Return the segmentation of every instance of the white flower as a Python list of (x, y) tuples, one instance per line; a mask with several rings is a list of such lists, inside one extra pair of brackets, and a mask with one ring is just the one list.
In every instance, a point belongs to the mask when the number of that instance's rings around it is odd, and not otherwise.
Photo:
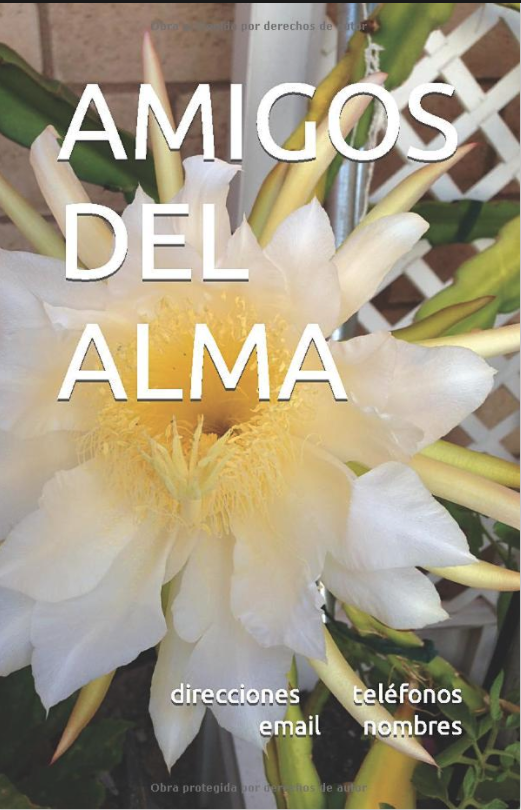
[[(336, 255), (329, 219), (316, 200), (285, 219), (264, 251), (245, 221), (232, 236), (225, 202), (234, 167), (193, 157), (185, 161), (185, 185), (174, 200), (190, 203), (190, 217), (165, 224), (186, 234), (186, 248), (158, 248), (158, 266), (191, 267), (197, 280), (201, 273), (201, 203), (215, 202), (217, 214), (216, 250), (221, 267), (249, 267), (250, 283), (141, 283), (141, 206), (149, 200), (140, 192), (123, 215), (129, 234), (129, 252), (122, 269), (105, 284), (66, 283), (63, 262), (25, 253), (1, 252), (0, 438), (2, 454), (0, 581), (0, 672), (4, 675), (31, 662), (38, 693), (48, 708), (88, 682), (133, 660), (142, 651), (160, 643), (150, 705), (155, 731), (169, 766), (198, 732), (203, 706), (173, 706), (169, 694), (181, 682), (204, 688), (284, 688), (293, 653), (323, 660), (325, 653), (319, 579), (338, 597), (396, 628), (420, 627), (446, 617), (434, 586), (417, 568), (458, 566), (473, 562), (463, 533), (407, 464), (414, 454), (449, 431), (483, 402), (492, 384), (492, 369), (469, 349), (418, 347), (381, 333), (329, 344), (350, 400), (336, 403), (328, 384), (298, 384), (290, 402), (258, 402), (255, 371), (248, 367), (236, 391), (225, 391), (216, 374), (206, 366), (202, 402), (135, 402), (136, 322), (150, 322), (151, 386), (166, 388), (188, 382), (194, 323), (207, 322), (226, 360), (231, 364), (254, 322), (267, 323), (273, 390), (279, 386), (303, 327), (312, 321), (329, 334), (370, 298), (389, 269), (426, 231), (426, 223), (416, 214), (391, 215), (365, 227)], [(77, 385), (70, 402), (57, 402), (57, 395), (79, 337), (87, 321), (102, 324), (130, 400), (116, 403), (106, 384)], [(284, 706), (216, 706), (212, 709), (223, 727), (260, 745), (259, 722), (283, 718)], [(32, 149), (42, 188), (58, 221), (63, 221), (64, 195), (54, 195), (48, 160), (57, 153), (53, 134), (45, 131)], [(68, 166), (53, 164), (58, 184), (76, 182)], [(105, 246), (91, 244), (85, 232), (82, 258), (105, 254)], [(345, 463), (355, 461), (372, 469), (358, 479)], [(166, 617), (161, 602), (162, 587), (169, 582)]]

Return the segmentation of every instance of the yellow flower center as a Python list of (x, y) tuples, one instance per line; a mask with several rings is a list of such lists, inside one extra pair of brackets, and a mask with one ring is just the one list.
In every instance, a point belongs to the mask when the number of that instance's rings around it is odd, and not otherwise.
[(251, 356), (236, 389), (226, 391), (210, 357), (204, 360), (202, 400), (193, 402), (189, 397), (195, 323), (207, 324), (228, 367), (232, 368), (244, 342), (258, 318), (253, 307), (243, 299), (223, 292), (216, 307), (197, 311), (189, 305), (180, 306), (168, 298), (163, 299), (149, 328), (149, 388), (182, 388), (186, 393), (183, 401), (138, 401), (136, 395), (137, 344), (135, 340), (119, 345), (113, 355), (129, 400), (124, 402), (115, 401), (107, 385), (96, 386), (97, 425), (83, 441), (82, 448), (85, 457), (103, 456), (110, 476), (109, 485), (118, 487), (142, 516), (154, 512), (168, 521), (179, 521), (220, 534), (228, 532), (230, 516), (262, 511), (273, 495), (285, 487), (285, 468), (293, 453), (291, 427), (302, 415), (309, 399), (306, 386), (295, 392), (289, 402), (278, 402), (276, 398), (293, 354), (287, 344), (288, 325), (279, 317), (266, 326), (272, 400), (259, 403), (257, 362), (255, 353)]

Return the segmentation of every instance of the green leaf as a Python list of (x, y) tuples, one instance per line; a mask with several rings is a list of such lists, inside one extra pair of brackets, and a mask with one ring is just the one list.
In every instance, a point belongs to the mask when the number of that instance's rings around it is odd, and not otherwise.
[(445, 768), (458, 762), (465, 753), (472, 745), (472, 740), (468, 735), (464, 735), (453, 743), (436, 756), (436, 764), (441, 768)]
[(451, 329), (449, 334), (456, 334), (476, 328), (488, 328), (493, 326), (497, 312), (508, 313), (519, 308), (519, 217), (509, 222), (500, 230), (497, 241), (488, 249), (464, 262), (456, 272), (454, 282), (423, 304), (416, 315), (416, 320), (420, 320), (450, 305), (486, 296), (496, 296), (493, 304), (461, 322)]
[(498, 722), (502, 717), (502, 710), (500, 704), (500, 696), (504, 680), (504, 673), (503, 671), (498, 674), (491, 687), (489, 692), (490, 710), (491, 717)]
[[(63, 84), (45, 78), (38, 73), (14, 51), (6, 45), (0, 44), (0, 132), (17, 143), (29, 147), (40, 133), (49, 125), (53, 125), (61, 136), (65, 135), (79, 99)], [(146, 160), (140, 161), (135, 160), (135, 141), (132, 135), (122, 130), (120, 135), (128, 160), (116, 161), (108, 142), (80, 142), (74, 147), (70, 163), (79, 178), (112, 190), (122, 192), (131, 198), (139, 183), (150, 196), (157, 196), (152, 157), (148, 156)], [(94, 111), (89, 111), (81, 128), (87, 130), (100, 130), (104, 128)]]
[(89, 726), (84, 730), (72, 748), (50, 767), (46, 765), (35, 769), (29, 776), (20, 782), (20, 786), (30, 797), (38, 797), (39, 802), (54, 808), (99, 808), (105, 799), (105, 789), (97, 777), (105, 771), (109, 771), (121, 761), (125, 733), (132, 724), (117, 720), (105, 720)]
[(508, 546), (519, 549), (520, 545), (520, 531), (501, 522), (496, 522), (494, 525), (494, 531), (498, 539), (502, 542), (506, 543)]
[(520, 714), (512, 714), (507, 717), (506, 723), (506, 729), (514, 729), (519, 728), (520, 724)]
[(473, 765), (466, 770), (462, 785), (462, 789), (463, 795), (465, 799), (469, 799), (473, 794), (478, 781), (478, 775), (476, 770)]
[(508, 745), (504, 750), (500, 758), (501, 763), (504, 768), (509, 768), (513, 766), (513, 764), (520, 761), (520, 742), (515, 742)]
[(19, 775), (31, 767), (34, 762), (42, 758), (49, 758), (53, 751), (48, 741), (60, 733), (72, 708), (74, 697), (58, 705), (51, 710), (48, 717), (35, 690), (31, 671), (29, 667), (0, 679), (0, 771), (5, 773), (15, 781)]
[(453, 768), (447, 768), (439, 772), (431, 766), (422, 764), (415, 769), (412, 780), (413, 784), (421, 795), (428, 798), (438, 799), (447, 804), (449, 803), (448, 788), (453, 772)]
[[(445, 24), (450, 19), (456, 3), (384, 3), (369, 18), (376, 21), (377, 30), (370, 35), (370, 42), (382, 49), (379, 53), (379, 69), (389, 74), (384, 85), (389, 91), (403, 84), (410, 75), (417, 62), (422, 55), (425, 44), (431, 32)], [(356, 127), (355, 147), (363, 146), (367, 140), (373, 112), (372, 105)], [(353, 80), (359, 80), (365, 72), (365, 58), (362, 73)]]
[(489, 296), (471, 301), (452, 305), (408, 326), (391, 331), (395, 338), (411, 342), (433, 338), (448, 334), (454, 327), (476, 313), (483, 314), (484, 310), (489, 311), (491, 307), (496, 311), (495, 297)]
[(504, 592), (499, 594), (496, 608), (497, 618), (497, 623), (498, 629), (502, 629), (501, 628), (508, 612), (508, 610), (512, 600), (512, 593)]
[(463, 728), (474, 741), (478, 738), (477, 723), (475, 716), (464, 703), (454, 703), (450, 702), (445, 704), (437, 703), (438, 707), (441, 713), (443, 714), (451, 720), (460, 722)]
[[(388, 76), (385, 83), (386, 89), (391, 90), (403, 84), (410, 75), (416, 63), (423, 53), (426, 40), (432, 31), (446, 23), (450, 19), (456, 3), (383, 3), (378, 6), (369, 18), (369, 25), (376, 29), (368, 33), (362, 30), (355, 32), (349, 41), (348, 52), (352, 60), (352, 66), (349, 82), (354, 83), (363, 78), (366, 72), (366, 50), (371, 43), (378, 47), (379, 69), (386, 72)], [(366, 143), (372, 120), (374, 105), (372, 104), (358, 123), (350, 140), (355, 148), (359, 148)], [(342, 156), (336, 156), (327, 174), (326, 193), (327, 195), (342, 162)]]
[(462, 200), (454, 202), (448, 202), (430, 201), (418, 203), (412, 210), (422, 216), (429, 224), (429, 229), (424, 237), (434, 246), (455, 243), (469, 243), (482, 238), (496, 238), (501, 228), (514, 218), (519, 215), (520, 207), (518, 203), (509, 201), (485, 202), (474, 200)]
[(20, 808), (35, 808), (39, 806), (34, 804), (13, 785), (5, 775), (0, 774), (0, 807), (16, 810)]
[(465, 507), (443, 500), (442, 504), (456, 521), (467, 538), (471, 552), (478, 557), (485, 540), (482, 522), (480, 516), (475, 512)]
[(500, 810), (503, 808), (508, 808), (508, 805), (500, 799), (495, 799), (490, 802), (484, 805), (480, 805), (483, 810), (491, 810), (495, 809)]

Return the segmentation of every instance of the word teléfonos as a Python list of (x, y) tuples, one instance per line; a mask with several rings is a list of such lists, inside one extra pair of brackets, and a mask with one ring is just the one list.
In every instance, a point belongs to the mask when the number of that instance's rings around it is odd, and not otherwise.
[[(378, 702), (394, 705), (408, 703), (414, 706), (421, 704), (426, 705), (454, 703), (458, 704), (462, 703), (461, 689), (450, 689), (416, 688), (407, 683), (403, 683), (396, 689), (393, 683), (387, 687), (380, 683), (377, 689), (363, 689), (359, 687), (354, 687), (353, 692), (354, 703), (359, 706), (366, 705), (374, 706)], [(460, 721), (438, 720), (430, 720), (426, 721), (415, 715), (410, 719), (381, 720), (383, 721), (365, 720), (363, 726), (365, 734), (377, 735), (381, 737), (402, 737), (432, 735), (437, 734), (444, 736), (452, 735), (459, 736), (464, 732)]]
[[(400, 130), (400, 118), (397, 103), (389, 92), (377, 83), (363, 80), (340, 90), (331, 101), (325, 125), (329, 139), (338, 153), (350, 160), (358, 162), (371, 162), (383, 157), (395, 146)], [(139, 94), (137, 112), (135, 160), (146, 160), (149, 115), (153, 115), (171, 151), (179, 151), (197, 114), (201, 115), (204, 159), (211, 161), (215, 159), (215, 145), (211, 91), (209, 84), (198, 84), (175, 130), (156, 93), (150, 84), (141, 84)], [(76, 143), (80, 141), (108, 141), (116, 161), (129, 159), (105, 98), (98, 84), (87, 84), (78, 104), (61, 148), (59, 161), (69, 160)], [(301, 149), (289, 150), (277, 144), (271, 132), (270, 115), (275, 103), (289, 96), (313, 97), (317, 88), (307, 83), (294, 82), (280, 84), (270, 89), (261, 99), (256, 116), (257, 133), (260, 144), (269, 155), (279, 161), (297, 163), (315, 160), (317, 152), (317, 123), (306, 121), (304, 129), (304, 144)], [(409, 112), (415, 120), (440, 132), (445, 139), (442, 148), (431, 150), (410, 146), (407, 153), (408, 158), (415, 161), (430, 163), (448, 159), (455, 153), (458, 143), (457, 131), (450, 122), (425, 110), (421, 104), (425, 96), (434, 95), (453, 96), (454, 86), (444, 83), (424, 83), (413, 89), (409, 101)], [(358, 150), (346, 142), (343, 127), (343, 114), (346, 103), (361, 96), (375, 99), (384, 106), (387, 122), (381, 142), (373, 148)], [(230, 160), (243, 161), (243, 84), (232, 84), (230, 88), (229, 130), (230, 136)], [(91, 103), (96, 107), (103, 129), (93, 129), (93, 124), (87, 120), (86, 128), (82, 129)], [(378, 74), (379, 81), (383, 81), (385, 74)]]

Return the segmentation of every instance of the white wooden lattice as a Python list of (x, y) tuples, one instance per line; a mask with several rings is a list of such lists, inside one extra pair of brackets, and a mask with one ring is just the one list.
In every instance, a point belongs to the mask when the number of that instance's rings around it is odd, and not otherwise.
[[(491, 200), (513, 179), (519, 180), (519, 142), (498, 112), (519, 94), (519, 66), (507, 73), (487, 93), (483, 90), (461, 58), (502, 19), (519, 40), (519, 18), (509, 11), (486, 2), (448, 35), (436, 30), (427, 40), (424, 56), (416, 66), (407, 82), (393, 93), (400, 109), (406, 109), (411, 90), (419, 84), (442, 79), (455, 87), (455, 96), (464, 111), (453, 123), (458, 131), (460, 144), (472, 137), (479, 141), (487, 141), (497, 155), (497, 164), (473, 186), (463, 194), (449, 175), (444, 176), (433, 186), (432, 193), (437, 200), (448, 201), (464, 198), (483, 200)], [(519, 424), (518, 408), (492, 427), (486, 426), (476, 413), (472, 415), (461, 425), (470, 438), (473, 448), (507, 458), (513, 458), (502, 442)], [(426, 260), (431, 246), (423, 241), (404, 262), (396, 266), (382, 288), (386, 288), (403, 273), (424, 298), (429, 298), (446, 286)], [(403, 116), (396, 148), (404, 161), (404, 165), (372, 191), (370, 200), (375, 203), (418, 166), (405, 158), (411, 142), (421, 147), (419, 136)], [(519, 401), (519, 355), (511, 357), (494, 359), (493, 364), (497, 370), (495, 390), (503, 386)], [(391, 324), (373, 302), (366, 305), (359, 314), (360, 324), (369, 331), (391, 328)], [(409, 324), (414, 315), (414, 309), (396, 323), (393, 328)], [(488, 240), (477, 240), (473, 246), (480, 251), (492, 243)], [(432, 150), (442, 145), (442, 135), (428, 145)], [(500, 322), (508, 320), (512, 316), (506, 316)]]

